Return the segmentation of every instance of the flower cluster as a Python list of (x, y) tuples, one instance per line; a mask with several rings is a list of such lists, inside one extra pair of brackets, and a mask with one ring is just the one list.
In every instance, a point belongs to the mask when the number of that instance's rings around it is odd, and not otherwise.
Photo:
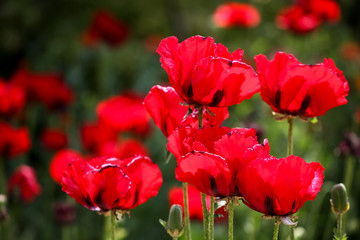
[[(282, 114), (284, 118), (321, 116), (330, 109), (347, 103), (346, 97), (349, 90), (348, 84), (343, 75), (331, 59), (325, 59), (323, 63), (312, 65), (303, 64), (290, 54), (279, 52), (271, 62), (262, 55), (255, 56), (257, 75), (252, 67), (242, 62), (243, 52), (240, 48), (231, 54), (221, 43), (215, 43), (211, 37), (193, 36), (179, 43), (176, 37), (170, 37), (162, 40), (157, 50), (162, 66), (168, 74), (171, 87), (154, 86), (146, 97), (144, 103), (155, 123), (168, 139), (167, 149), (174, 155), (177, 161), (175, 172), (176, 178), (180, 181), (189, 183), (202, 193), (221, 199), (240, 198), (249, 207), (266, 215), (275, 216), (290, 216), (299, 210), (307, 200), (314, 200), (322, 185), (324, 168), (317, 162), (308, 163), (300, 157), (292, 155), (280, 159), (270, 155), (270, 149), (267, 139), (262, 143), (258, 142), (255, 129), (221, 127), (222, 122), (228, 117), (227, 107), (237, 104), (259, 92), (263, 100), (278, 114)], [(171, 204), (182, 204), (171, 199)]]

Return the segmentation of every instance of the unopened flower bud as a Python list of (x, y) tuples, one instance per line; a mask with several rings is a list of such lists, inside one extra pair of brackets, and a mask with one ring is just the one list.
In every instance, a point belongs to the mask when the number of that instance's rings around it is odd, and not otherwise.
[(160, 223), (164, 226), (169, 235), (173, 237), (179, 237), (183, 234), (184, 226), (183, 219), (182, 208), (181, 206), (177, 204), (173, 204), (170, 209), (169, 214), (168, 221), (166, 222), (160, 219)]
[(339, 215), (345, 213), (349, 210), (350, 207), (346, 190), (345, 185), (341, 183), (333, 186), (331, 190), (331, 197), (330, 201), (332, 208), (332, 210), (335, 214)]

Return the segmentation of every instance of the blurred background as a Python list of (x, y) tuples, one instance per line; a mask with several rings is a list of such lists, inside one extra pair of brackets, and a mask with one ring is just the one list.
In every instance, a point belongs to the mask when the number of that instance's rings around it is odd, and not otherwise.
[[(360, 110), (360, 17), (358, 13), (360, 2), (355, 0), (337, 1), (339, 9), (328, 8), (331, 14), (322, 13), (323, 18), (314, 22), (309, 18), (299, 21), (297, 17), (287, 15), (286, 8), (305, 1), (277, 0), (251, 0), (238, 2), (250, 4), (257, 9), (259, 16), (248, 15), (250, 23), (242, 19), (229, 24), (216, 20), (214, 14), (218, 6), (228, 2), (216, 0), (201, 1), (197, 0), (103, 0), (1, 0), (0, 5), (0, 77), (3, 83), (26, 87), (26, 99), (21, 110), (15, 114), (4, 114), (1, 120), (16, 128), (24, 126), (28, 129), (31, 146), (26, 151), (13, 157), (2, 155), (7, 180), (23, 164), (31, 166), (35, 171), (41, 190), (37, 196), (29, 201), (24, 201), (17, 191), (8, 196), (7, 211), (11, 239), (27, 240), (36, 239), (101, 239), (104, 227), (104, 217), (83, 207), (70, 199), (52, 178), (49, 170), (52, 159), (62, 148), (72, 149), (86, 156), (93, 150), (87, 144), (82, 130), (87, 123), (95, 124), (97, 120), (96, 108), (101, 101), (120, 94), (136, 94), (140, 99), (146, 95), (154, 84), (168, 84), (168, 78), (159, 61), (159, 55), (155, 52), (160, 40), (168, 36), (177, 36), (180, 42), (193, 35), (210, 36), (233, 51), (239, 48), (245, 51), (244, 60), (255, 68), (253, 57), (261, 53), (271, 59), (278, 50), (294, 54), (302, 63), (311, 64), (322, 62), (324, 58), (332, 58), (338, 68), (342, 70), (350, 86), (348, 104), (332, 109), (315, 124), (296, 119), (294, 133), (294, 153), (309, 162), (318, 160), (325, 168), (324, 184), (315, 201), (306, 203), (298, 213), (299, 223), (296, 232), (298, 239), (331, 239), (337, 219), (331, 211), (329, 191), (334, 183), (344, 182), (349, 193), (351, 208), (344, 221), (349, 239), (360, 239), (360, 181), (359, 166), (360, 142), (359, 138)], [(166, 164), (166, 139), (150, 118), (144, 131), (123, 131), (122, 139), (136, 139), (162, 171), (164, 182), (157, 196), (132, 210), (130, 215), (118, 222), (117, 230), (119, 239), (171, 239), (159, 223), (159, 218), (166, 220), (169, 208), (168, 193), (173, 186), (182, 186), (175, 178), (174, 170), (176, 163), (174, 157)], [(259, 141), (265, 138), (269, 140), (272, 155), (285, 158), (287, 143), (287, 121), (275, 121), (268, 107), (257, 94), (252, 98), (229, 108), (230, 117), (222, 124), (231, 127), (255, 127), (261, 134)], [(260, 215), (240, 203), (235, 212), (235, 239), (271, 239), (273, 221), (263, 220)], [(215, 239), (223, 239), (227, 231), (226, 221), (219, 221), (215, 228)], [(193, 239), (202, 239), (202, 222), (192, 220)], [(280, 239), (287, 239), (288, 227), (280, 226)], [(56, 128), (61, 136), (50, 134), (47, 140), (43, 133)], [(89, 138), (98, 139), (102, 133), (97, 132)], [(28, 83), (26, 79), (41, 79)]]

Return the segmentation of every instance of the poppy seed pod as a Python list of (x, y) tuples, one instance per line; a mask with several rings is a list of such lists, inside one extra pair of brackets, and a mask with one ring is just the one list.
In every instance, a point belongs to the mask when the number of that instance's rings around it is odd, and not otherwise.
[(347, 212), (349, 210), (350, 206), (348, 199), (348, 198), (345, 185), (342, 183), (338, 184), (336, 184), (332, 187), (331, 192), (331, 197), (330, 201), (332, 208), (332, 210), (335, 214), (340, 215)]

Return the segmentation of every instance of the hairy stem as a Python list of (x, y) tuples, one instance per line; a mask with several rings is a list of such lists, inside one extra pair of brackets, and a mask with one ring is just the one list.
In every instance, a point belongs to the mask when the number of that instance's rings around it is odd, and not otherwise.
[(215, 209), (214, 208), (214, 204), (215, 200), (214, 197), (211, 196), (210, 205), (209, 222), (209, 240), (213, 240), (214, 238), (214, 213)]
[(275, 219), (274, 226), (273, 236), (273, 240), (278, 240), (279, 230), (279, 228), (280, 224), (279, 224), (277, 219)]
[(293, 129), (294, 117), (290, 117), (292, 116), (288, 117), (288, 122), (289, 126), (288, 131), (288, 138), (287, 155), (289, 156), (293, 154)]
[[(288, 116), (288, 125), (289, 123), (288, 130), (288, 138), (287, 155), (289, 156), (293, 154), (293, 128), (294, 120), (295, 118), (290, 116), (289, 118)], [(290, 234), (290, 240), (295, 240), (294, 233), (295, 226), (289, 226)]]
[(337, 217), (337, 227), (340, 238), (341, 237), (343, 236), (342, 229), (342, 214), (338, 214)]
[(191, 240), (191, 228), (189, 212), (188, 195), (188, 184), (184, 182), (183, 183), (183, 187), (184, 205), (184, 213), (185, 217), (184, 221), (185, 225), (185, 236), (187, 240)]
[(234, 213), (234, 200), (232, 197), (229, 202), (228, 209), (229, 218), (228, 219), (228, 240), (233, 240), (233, 229)]
[(111, 231), (110, 229), (111, 233), (111, 240), (115, 240), (116, 239), (115, 236), (115, 215), (116, 213), (112, 211), (111, 212), (110, 216), (111, 220), (110, 218), (111, 226)]
[(209, 217), (208, 217), (209, 215), (206, 204), (206, 195), (205, 193), (201, 193), (202, 204), (203, 212), (203, 224), (204, 236), (204, 240), (208, 240), (209, 238)]

